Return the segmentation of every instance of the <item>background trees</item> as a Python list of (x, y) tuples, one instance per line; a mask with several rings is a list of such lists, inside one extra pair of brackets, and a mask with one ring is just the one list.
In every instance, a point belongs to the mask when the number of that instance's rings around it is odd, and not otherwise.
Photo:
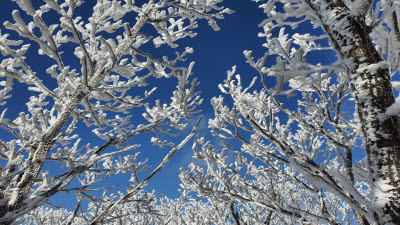
[[(158, 171), (172, 155), (193, 136), (194, 130), (178, 145), (173, 144), (168, 136), (174, 137), (187, 127), (185, 120), (191, 118), (197, 111), (196, 106), (202, 102), (196, 90), (197, 80), (189, 78), (192, 73), (193, 63), (185, 63), (185, 57), (194, 51), (188, 47), (174, 54), (165, 54), (160, 58), (153, 57), (149, 49), (165, 45), (175, 49), (177, 40), (196, 35), (193, 31), (199, 19), (206, 19), (213, 29), (218, 30), (215, 19), (219, 19), (231, 11), (215, 5), (220, 1), (159, 1), (151, 0), (137, 4), (133, 1), (96, 1), (91, 13), (77, 14), (84, 1), (77, 0), (32, 2), (28, 0), (16, 0), (20, 9), (12, 12), (14, 21), (3, 23), (12, 35), (2, 30), (0, 37), (0, 50), (3, 55), (0, 70), (1, 83), (0, 100), (3, 106), (0, 121), (2, 136), (0, 143), (1, 166), (0, 191), (0, 223), (9, 224), (46, 202), (54, 195), (60, 192), (78, 192), (76, 209), (63, 220), (70, 223), (75, 222), (77, 214), (86, 208), (81, 201), (90, 200), (89, 210), (97, 213), (87, 214), (85, 222), (98, 222), (109, 215), (116, 206), (115, 202), (122, 203), (131, 200), (140, 204), (152, 201), (150, 196), (139, 192), (147, 180), (138, 179), (137, 173), (146, 169), (145, 162), (138, 161), (136, 150), (141, 144), (129, 141), (142, 134), (151, 132), (155, 135), (151, 140), (156, 146), (173, 148), (153, 174)], [(104, 191), (103, 197), (95, 198), (91, 193), (97, 190), (107, 190), (109, 187), (92, 188), (94, 184), (116, 174), (128, 172), (132, 173), (130, 185), (126, 195), (109, 195)], [(170, 100), (163, 102), (150, 98), (156, 89), (155, 78), (175, 79), (176, 90), (172, 91)], [(45, 60), (51, 60), (52, 65), (40, 71), (35, 71), (30, 63), (37, 62), (31, 57), (41, 57)], [(24, 100), (20, 93), (29, 93), (25, 111), (7, 113), (7, 107), (12, 107)], [(99, 140), (85, 133), (91, 130)], [(12, 91), (18, 86), (18, 92)]]

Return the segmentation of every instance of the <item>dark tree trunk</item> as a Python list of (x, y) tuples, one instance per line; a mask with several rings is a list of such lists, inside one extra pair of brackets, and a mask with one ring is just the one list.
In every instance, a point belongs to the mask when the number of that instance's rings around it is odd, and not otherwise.
[(331, 2), (327, 1), (323, 3), (306, 0), (310, 6), (320, 19), (326, 32), (329, 36), (331, 43), (344, 62), (348, 73), (353, 95), (356, 101), (356, 112), (358, 116), (370, 170), (370, 182), (372, 193), (372, 199), (374, 212), (369, 216), (374, 218), (379, 224), (400, 224), (400, 153), (400, 125), (398, 116), (389, 116), (385, 114), (388, 107), (396, 101), (392, 90), (390, 72), (387, 64), (377, 52), (369, 36), (369, 28), (353, 16), (348, 8), (340, 1)]

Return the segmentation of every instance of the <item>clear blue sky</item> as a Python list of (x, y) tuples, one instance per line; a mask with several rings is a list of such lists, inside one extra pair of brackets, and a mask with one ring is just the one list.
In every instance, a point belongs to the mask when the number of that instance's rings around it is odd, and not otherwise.
[[(224, 20), (219, 20), (218, 24), (222, 29), (217, 32), (213, 31), (205, 21), (201, 21), (196, 37), (184, 40), (182, 46), (185, 44), (194, 48), (193, 60), (196, 62), (194, 71), (194, 75), (199, 78), (200, 84), (199, 89), (204, 100), (202, 107), (202, 112), (204, 116), (202, 123), (200, 127), (201, 136), (206, 136), (212, 138), (208, 133), (207, 121), (214, 113), (213, 109), (210, 103), (210, 99), (221, 94), (218, 85), (226, 79), (226, 71), (231, 69), (233, 65), (238, 65), (238, 70), (245, 82), (249, 83), (256, 73), (249, 65), (245, 63), (246, 60), (243, 54), (243, 50), (254, 50), (255, 56), (262, 56), (265, 52), (262, 46), (264, 40), (256, 35), (263, 30), (257, 25), (265, 19), (265, 14), (258, 7), (256, 3), (249, 0), (226, 0), (222, 4), (235, 11), (235, 13), (226, 16)], [(157, 193), (164, 193), (169, 196), (178, 198), (179, 194), (176, 190), (179, 186), (180, 181), (178, 177), (180, 167), (186, 167), (193, 160), (191, 147), (193, 143), (188, 143), (184, 149), (177, 153), (164, 169), (148, 186), (149, 189), (156, 189)], [(214, 143), (219, 144), (218, 139)]]
[[(199, 90), (201, 91), (204, 102), (202, 106), (202, 112), (205, 116), (201, 125), (201, 130), (203, 135), (207, 135), (207, 119), (214, 113), (209, 103), (211, 98), (220, 94), (218, 84), (223, 82), (226, 77), (226, 71), (230, 69), (234, 65), (238, 65), (238, 71), (242, 76), (244, 83), (248, 83), (257, 73), (245, 63), (245, 59), (243, 55), (243, 50), (253, 50), (253, 54), (256, 58), (262, 56), (266, 50), (262, 46), (264, 40), (256, 35), (263, 30), (257, 25), (265, 19), (265, 14), (258, 8), (256, 3), (249, 0), (225, 0), (222, 4), (235, 11), (235, 14), (227, 15), (224, 20), (219, 20), (218, 24), (222, 29), (217, 32), (213, 31), (211, 27), (208, 26), (206, 21), (200, 21), (200, 26), (197, 31), (198, 35), (193, 38), (187, 38), (178, 42), (181, 48), (189, 46), (194, 48), (194, 54), (188, 59), (196, 62), (194, 70), (194, 76), (198, 78), (200, 82)], [(165, 194), (171, 197), (178, 197), (177, 189), (180, 182), (178, 176), (180, 167), (186, 167), (191, 161), (192, 152), (191, 148), (192, 142), (185, 146), (150, 183), (147, 188), (149, 190), (155, 189), (158, 194)], [(149, 163), (153, 165), (153, 169), (162, 159), (169, 149), (160, 150), (154, 146), (147, 144), (150, 137), (141, 137), (135, 140), (143, 145), (141, 146), (142, 157), (149, 158)], [(24, 103), (29, 97), (31, 93), (23, 91), (25, 87), (17, 84), (13, 91), (14, 97), (18, 98), (16, 103), (11, 107), (8, 104), (10, 114), (26, 110)], [(6, 20), (12, 20), (11, 15), (12, 10), (16, 8), (16, 4), (9, 0), (1, 0), (0, 15), (1, 24)], [(46, 58), (37, 57), (32, 51), (30, 60), (32, 69), (44, 73), (45, 69), (55, 62), (42, 61)], [(168, 90), (167, 86), (175, 85), (174, 82), (166, 81), (162, 81), (156, 96), (162, 100), (166, 100), (164, 91)], [(111, 185), (116, 184), (127, 185), (129, 177), (124, 176), (111, 179), (106, 183)], [(87, 0), (88, 4), (84, 4), (79, 11), (84, 18), (89, 11), (87, 6), (93, 4), (96, 0)], [(160, 48), (151, 53), (153, 56), (162, 55), (167, 48)], [(91, 138), (90, 134), (82, 132), (83, 137)], [(33, 0), (34, 3), (43, 2), (39, 0)], [(45, 79), (47, 75), (38, 74)], [(0, 135), (5, 135), (3, 131), (0, 130)], [(1, 112), (5, 106), (0, 106)], [(4, 33), (4, 28), (2, 27), (2, 33)], [(84, 139), (82, 143), (87, 143)], [(67, 49), (65, 54), (68, 54)]]

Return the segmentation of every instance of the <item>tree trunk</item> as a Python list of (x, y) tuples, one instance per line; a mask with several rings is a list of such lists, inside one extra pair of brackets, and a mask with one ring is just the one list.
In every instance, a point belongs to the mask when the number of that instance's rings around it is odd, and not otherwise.
[(369, 28), (354, 17), (346, 6), (340, 1), (331, 2), (327, 1), (322, 3), (305, 0), (321, 20), (323, 28), (329, 36), (330, 40), (338, 54), (343, 59), (352, 89), (352, 93), (356, 101), (356, 114), (359, 120), (370, 171), (371, 198), (373, 203), (372, 207), (373, 211), (369, 216), (374, 218), (378, 224), (400, 224), (400, 152), (400, 125), (398, 116), (389, 116), (385, 114), (388, 107), (395, 102), (388, 65), (377, 52), (369, 36)]

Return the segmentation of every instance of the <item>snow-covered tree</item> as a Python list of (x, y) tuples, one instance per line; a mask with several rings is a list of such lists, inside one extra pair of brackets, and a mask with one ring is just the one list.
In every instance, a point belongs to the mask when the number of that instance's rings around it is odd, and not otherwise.
[[(187, 55), (194, 51), (189, 47), (179, 49), (175, 41), (196, 35), (197, 20), (205, 19), (214, 30), (219, 29), (215, 21), (231, 11), (217, 5), (220, 1), (152, 0), (145, 1), (117, 0), (84, 1), (80, 0), (14, 0), (20, 9), (12, 11), (13, 22), (5, 22), (0, 34), (0, 49), (2, 56), (0, 70), (0, 97), (1, 107), (0, 126), (2, 134), (0, 144), (0, 224), (18, 223), (17, 218), (42, 210), (39, 216), (32, 220), (39, 224), (52, 213), (59, 217), (45, 222), (51, 224), (74, 223), (98, 223), (104, 219), (111, 221), (119, 206), (129, 202), (137, 202), (130, 210), (135, 210), (139, 204), (148, 205), (154, 196), (144, 193), (142, 189), (146, 183), (194, 134), (194, 130), (176, 146), (169, 141), (186, 128), (186, 120), (193, 117), (201, 100), (195, 88), (198, 84), (196, 79), (190, 79), (194, 63), (185, 63)], [(146, 179), (139, 180), (137, 173), (146, 169), (147, 165), (139, 160), (137, 149), (141, 144), (131, 140), (145, 133), (155, 134), (151, 140), (155, 145), (172, 148), (163, 161)], [(109, 177), (121, 173), (131, 173), (131, 183), (125, 194), (107, 193), (108, 187), (96, 189), (91, 186)], [(74, 192), (77, 197), (76, 209), (71, 211), (48, 208), (38, 208), (59, 192)], [(157, 78), (176, 80), (176, 89), (172, 92), (170, 102), (155, 100), (152, 96), (157, 87)], [(47, 68), (33, 66), (34, 58), (51, 61), (53, 65)], [(160, 47), (170, 49), (161, 58), (153, 57), (151, 50)], [(26, 111), (7, 113), (7, 108), (26, 103)], [(20, 93), (29, 93), (29, 98), (24, 103)], [(94, 196), (90, 193), (102, 190), (105, 195)], [(92, 130), (99, 140), (85, 133)], [(91, 203), (87, 206), (81, 205), (88, 199)], [(87, 4), (95, 5), (92, 9), (87, 8)], [(34, 68), (43, 69), (38, 72)], [(13, 89), (17, 84), (18, 90)]]
[[(210, 204), (192, 199), (170, 199), (166, 197), (161, 198), (154, 196), (154, 193), (146, 193), (146, 195), (138, 195), (139, 198), (130, 200), (119, 205), (110, 215), (107, 219), (102, 221), (103, 224), (128, 225), (132, 224), (143, 225), (153, 224), (156, 225), (171, 224), (175, 225), (180, 224), (186, 224), (190, 225), (205, 224), (209, 225), (216, 224), (234, 224), (229, 215), (230, 211), (226, 210), (226, 206), (217, 202)], [(20, 218), (19, 222), (23, 222), (27, 224), (41, 224), (45, 225), (62, 224), (66, 224), (65, 220), (69, 222), (70, 215), (74, 213), (67, 209), (56, 209), (48, 207), (40, 207)], [(71, 224), (87, 224), (91, 217), (97, 214), (101, 206), (92, 202), (86, 212), (75, 216)], [(118, 196), (112, 196), (110, 199)], [(101, 205), (106, 206), (106, 204)]]
[(251, 81), (237, 74), (236, 67), (229, 71), (227, 78), (219, 87), (224, 95), (210, 100), (215, 112), (215, 117), (209, 120), (209, 126), (215, 135), (222, 138), (222, 148), (214, 147), (213, 142), (200, 137), (194, 146), (195, 157), (206, 162), (206, 167), (193, 164), (181, 174), (184, 189), (195, 193), (198, 198), (205, 198), (209, 201), (231, 207), (230, 218), (238, 224), (400, 224), (400, 140), (399, 103), (395, 99), (399, 85), (400, 41), (399, 10), (400, 2), (396, 0), (375, 1), (365, 0), (268, 0), (259, 2), (267, 17), (260, 25), (264, 30), (258, 35), (265, 39), (266, 54), (259, 58), (254, 57), (252, 51), (244, 51), (245, 58), (258, 75)]

